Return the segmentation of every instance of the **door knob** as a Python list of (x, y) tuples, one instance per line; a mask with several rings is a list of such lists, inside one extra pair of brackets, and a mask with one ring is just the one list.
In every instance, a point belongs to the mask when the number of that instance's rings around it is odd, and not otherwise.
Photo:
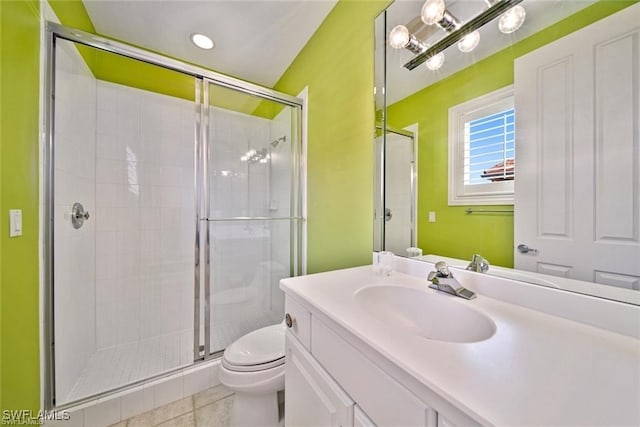
[(525, 254), (528, 253), (538, 253), (538, 250), (533, 248), (529, 248), (526, 244), (521, 244), (517, 246), (517, 250), (521, 253)]

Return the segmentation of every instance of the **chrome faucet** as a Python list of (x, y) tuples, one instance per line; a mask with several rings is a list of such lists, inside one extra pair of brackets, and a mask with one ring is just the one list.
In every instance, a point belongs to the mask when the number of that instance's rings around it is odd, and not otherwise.
[(443, 260), (435, 264), (436, 271), (429, 272), (428, 279), (432, 284), (428, 287), (466, 299), (472, 299), (476, 297), (475, 293), (465, 288), (454, 278), (447, 265)]
[(489, 262), (479, 254), (474, 254), (470, 263), (465, 269), (468, 270), (482, 273), (486, 273), (489, 269)]

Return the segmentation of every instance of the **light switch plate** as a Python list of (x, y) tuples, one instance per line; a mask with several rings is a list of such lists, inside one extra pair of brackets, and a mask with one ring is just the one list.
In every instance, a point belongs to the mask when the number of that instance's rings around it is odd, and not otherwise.
[(17, 237), (22, 235), (22, 209), (13, 209), (9, 211), (10, 223), (10, 237)]
[(434, 211), (429, 211), (428, 216), (428, 221), (431, 222), (436, 222), (436, 212)]

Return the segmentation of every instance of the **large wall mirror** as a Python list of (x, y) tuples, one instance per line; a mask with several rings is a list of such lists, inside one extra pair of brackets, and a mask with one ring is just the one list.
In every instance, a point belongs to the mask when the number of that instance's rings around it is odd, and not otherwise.
[(492, 264), (487, 273), (552, 287), (640, 305), (640, 5), (637, 1), (527, 0), (396, 0), (376, 19), (375, 76), (376, 104), (374, 250), (390, 250), (401, 256), (413, 256), (420, 247), (424, 261), (448, 260), (453, 266), (466, 267), (474, 254), (479, 254)]

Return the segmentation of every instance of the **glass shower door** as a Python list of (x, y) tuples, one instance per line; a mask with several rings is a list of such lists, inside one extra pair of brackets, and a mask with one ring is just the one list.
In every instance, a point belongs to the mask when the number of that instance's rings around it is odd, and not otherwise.
[(375, 141), (375, 163), (374, 188), (384, 191), (376, 199), (374, 225), (374, 247), (379, 250), (385, 250), (401, 256), (407, 256), (407, 248), (415, 246), (416, 242), (415, 211), (416, 207), (415, 160), (415, 146), (413, 133), (405, 130), (395, 130), (387, 129), (384, 139), (380, 134)]
[(205, 315), (203, 321), (204, 355), (209, 355), (223, 350), (236, 339), (253, 330), (282, 321), (284, 314), (284, 295), (279, 288), (279, 279), (299, 274), (299, 240), (300, 234), (298, 169), (300, 108), (210, 83), (204, 92), (209, 104), (205, 108), (208, 133), (206, 137), (206, 156), (203, 201), (208, 226), (204, 244), (205, 281), (202, 290), (205, 296), (202, 303)]
[[(51, 259), (54, 330), (52, 334), (54, 384), (53, 397), (58, 405), (80, 401), (193, 363), (194, 276), (194, 244), (196, 209), (194, 181), (195, 145), (194, 135), (196, 79), (192, 76), (58, 38), (55, 44), (55, 66), (52, 71), (53, 127), (52, 143), (47, 156), (48, 218), (51, 224)], [(164, 83), (153, 88), (147, 76), (155, 76)]]
[(64, 407), (101, 397), (137, 383), (141, 383), (213, 357), (241, 335), (258, 328), (280, 322), (284, 313), (284, 296), (278, 286), (280, 278), (296, 275), (301, 272), (300, 149), (301, 100), (124, 44), (48, 22), (46, 26), (45, 137), (43, 164), (45, 200), (43, 212), (44, 308), (44, 402), (46, 408)]

